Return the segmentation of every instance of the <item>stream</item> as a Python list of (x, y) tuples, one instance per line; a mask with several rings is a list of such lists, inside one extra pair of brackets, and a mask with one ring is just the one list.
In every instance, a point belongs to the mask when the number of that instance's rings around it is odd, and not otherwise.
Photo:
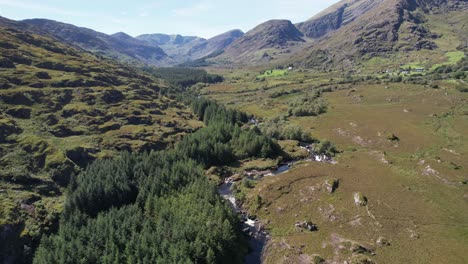
[[(241, 215), (243, 232), (250, 237), (249, 243), (251, 251), (245, 258), (245, 264), (257, 264), (261, 263), (262, 255), (264, 247), (271, 236), (264, 230), (264, 226), (258, 219), (254, 219), (249, 216), (247, 212), (243, 211), (232, 192), (231, 188), (236, 183), (228, 178), (218, 187), (219, 194), (226, 200), (230, 202), (234, 211)], [(260, 175), (260, 178), (275, 176), (286, 172), (291, 169), (293, 164), (298, 161), (292, 161), (280, 164), (276, 170), (263, 172), (255, 171), (246, 172), (248, 179), (253, 180), (253, 175)], [(318, 155), (311, 153), (309, 158), (303, 160), (303, 161), (316, 162), (324, 162), (333, 164), (337, 164), (332, 158), (325, 155)]]
[[(245, 264), (256, 264), (261, 263), (262, 252), (265, 245), (269, 238), (269, 236), (263, 229), (263, 225), (258, 220), (250, 218), (247, 213), (243, 212), (237, 203), (231, 189), (234, 184), (235, 183), (227, 179), (225, 182), (218, 187), (218, 191), (221, 196), (228, 201), (229, 201), (233, 208), (237, 213), (241, 215), (242, 221), (242, 231), (250, 237), (249, 242), (250, 249), (250, 253), (245, 257)], [(288, 171), (291, 167), (288, 165), (284, 165), (279, 167), (273, 174), (276, 175)]]

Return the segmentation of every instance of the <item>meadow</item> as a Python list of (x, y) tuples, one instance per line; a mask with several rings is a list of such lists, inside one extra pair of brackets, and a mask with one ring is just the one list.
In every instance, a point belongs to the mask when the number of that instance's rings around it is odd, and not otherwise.
[[(357, 75), (352, 80), (343, 75), (308, 72), (304, 70), (291, 72), (286, 76), (270, 78), (261, 81), (255, 80), (247, 70), (223, 72), (227, 79), (224, 83), (207, 86), (199, 91), (202, 95), (254, 115), (261, 122), (279, 118), (300, 127), (319, 140), (331, 140), (341, 152), (335, 157), (337, 164), (310, 162), (299, 162), (288, 172), (253, 183), (255, 187), (243, 189), (247, 197), (244, 204), (250, 212), (258, 217), (272, 236), (266, 248), (264, 263), (320, 263), (321, 258), (328, 261), (361, 261), (367, 259), (386, 264), (390, 259), (394, 263), (463, 263), (468, 261), (468, 255), (464, 249), (468, 241), (467, 211), (468, 193), (468, 159), (466, 155), (468, 148), (468, 110), (467, 106), (468, 94), (461, 92), (456, 88), (465, 84), (463, 80), (449, 79), (430, 81), (438, 87), (407, 82), (393, 82)], [(328, 105), (327, 112), (316, 116), (295, 117), (288, 114), (291, 102), (318, 88), (324, 90), (323, 97)], [(309, 221), (317, 225), (319, 231), (311, 232), (297, 229), (295, 222)], [(330, 194), (325, 187), (328, 181), (339, 180), (338, 188)], [(366, 206), (356, 205), (353, 196), (357, 193), (367, 198)], [(451, 64), (457, 60), (458, 53), (451, 53), (451, 58), (446, 63)]]

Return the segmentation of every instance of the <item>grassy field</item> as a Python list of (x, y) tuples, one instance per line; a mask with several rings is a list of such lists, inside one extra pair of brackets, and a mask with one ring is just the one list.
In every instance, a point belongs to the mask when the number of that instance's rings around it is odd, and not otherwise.
[[(341, 152), (337, 157), (338, 165), (302, 162), (289, 172), (275, 177), (269, 177), (255, 185), (254, 189), (248, 192), (246, 206), (252, 205), (250, 212), (258, 216), (273, 236), (267, 247), (265, 263), (311, 263), (317, 255), (331, 263), (362, 259), (370, 259), (378, 263), (467, 263), (468, 257), (465, 249), (468, 244), (468, 189), (466, 184), (468, 172), (468, 136), (468, 110), (467, 106), (468, 94), (459, 92), (456, 88), (457, 80), (438, 81), (439, 90), (420, 85), (399, 83), (362, 83), (329, 85), (338, 89), (323, 95), (329, 105), (327, 113), (313, 117), (287, 117), (288, 122), (300, 126), (318, 139), (328, 139), (335, 143)], [(289, 103), (309, 91), (330, 83), (334, 83), (345, 78), (303, 71), (293, 71), (287, 76), (259, 82), (244, 72), (229, 72), (225, 83), (204, 88), (201, 94), (253, 114), (262, 120), (286, 115)], [(295, 226), (297, 221), (310, 221), (318, 226), (318, 232), (299, 231)], [(339, 186), (334, 193), (328, 193), (324, 187), (325, 182), (339, 179)], [(353, 198), (356, 192), (367, 198), (367, 206), (355, 205)], [(282, 91), (296, 91), (277, 97), (271, 95)], [(452, 57), (459, 57), (459, 53), (450, 53)], [(263, 203), (258, 207), (258, 196)], [(359, 246), (368, 250), (359, 250)]]
[(287, 70), (283, 70), (275, 69), (273, 70), (267, 70), (262, 74), (257, 76), (258, 79), (266, 78), (271, 77), (280, 77), (285, 76), (289, 73), (288, 72)]
[(432, 70), (436, 69), (441, 66), (446, 65), (453, 65), (457, 63), (462, 60), (465, 56), (464, 52), (462, 51), (451, 51), (453, 52), (448, 52), (446, 53), (447, 61), (443, 63), (439, 63), (432, 66), (431, 69)]

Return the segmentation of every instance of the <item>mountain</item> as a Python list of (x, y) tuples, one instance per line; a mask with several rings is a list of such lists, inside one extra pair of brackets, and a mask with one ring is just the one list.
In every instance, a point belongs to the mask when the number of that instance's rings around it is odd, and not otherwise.
[[(400, 52), (409, 54), (413, 51), (426, 50), (440, 53), (447, 48), (453, 50), (459, 47), (446, 47), (442, 38), (448, 34), (453, 35), (458, 40), (462, 41), (467, 32), (461, 28), (466, 22), (467, 1), (385, 0), (346, 0), (340, 2), (302, 23), (297, 24), (298, 29), (306, 36), (312, 39), (311, 44), (298, 54), (296, 60), (301, 61), (308, 65), (312, 65), (326, 61), (331, 62), (344, 62), (351, 66), (363, 58), (370, 58), (376, 56), (395, 57)], [(452, 24), (452, 33), (440, 27), (444, 24)], [(448, 22), (452, 17), (460, 17), (458, 21)]]
[(170, 35), (157, 33), (155, 34), (144, 34), (136, 37), (137, 39), (145, 41), (151, 44), (160, 46), (163, 45), (179, 45), (190, 44), (193, 42), (200, 40), (204, 40), (205, 39), (194, 36), (183, 36), (178, 34)]
[(134, 38), (124, 33), (117, 33), (113, 35), (109, 35), (92, 30), (87, 28), (79, 27), (73, 25), (45, 19), (30, 19), (19, 22), (30, 27), (34, 31), (43, 34), (50, 35), (60, 40), (92, 52), (125, 61), (150, 64), (159, 66), (173, 63), (171, 59), (162, 49), (157, 46), (149, 44)]
[(268, 61), (272, 59), (272, 55), (281, 54), (289, 54), (293, 48), (305, 42), (303, 33), (298, 30), (289, 20), (270, 20), (260, 25), (249, 31), (244, 35), (236, 40), (226, 48), (223, 54), (218, 57), (220, 59), (235, 62), (251, 62)]
[(225, 33), (221, 34), (209, 39), (204, 42), (193, 47), (188, 51), (192, 60), (194, 60), (209, 56), (218, 53), (223, 52), (226, 47), (227, 47), (237, 39), (243, 36), (245, 34), (240, 30), (232, 30)]
[[(376, 56), (386, 58), (402, 65), (419, 60), (417, 51), (424, 50), (429, 52), (427, 64), (435, 64), (443, 62), (447, 55), (445, 53), (466, 49), (468, 39), (464, 25), (468, 24), (466, 13), (468, 9), (468, 1), (452, 0), (344, 0), (334, 5), (304, 22), (294, 25), (286, 20), (271, 20), (260, 25), (248, 32), (225, 49), (224, 53), (209, 61), (224, 64), (241, 64), (292, 63), (308, 67), (331, 68), (336, 66), (351, 69)], [(448, 23), (452, 27), (445, 27)]]
[[(173, 143), (180, 137), (200, 127), (201, 123), (192, 118), (193, 114), (185, 105), (164, 95), (167, 87), (163, 81), (135, 69), (60, 41), (55, 38), (37, 34), (24, 23), (0, 18), (0, 190), (0, 238), (0, 259), (6, 263), (24, 263), (14, 257), (33, 253), (28, 249), (36, 247), (42, 235), (56, 230), (59, 215), (63, 208), (63, 195), (70, 178), (82, 171), (91, 161), (113, 157), (121, 151), (139, 152), (162, 149)], [(95, 41), (95, 47), (109, 44), (98, 38), (91, 38), (89, 42)], [(118, 34), (111, 38), (126, 39), (130, 36)]]
[(137, 36), (137, 39), (145, 41), (150, 44), (159, 46), (170, 56), (176, 61), (180, 63), (199, 59), (208, 56), (212, 54), (221, 52), (235, 40), (243, 35), (243, 32), (239, 30), (232, 30), (209, 39), (199, 38), (201, 37), (174, 35), (158, 34), (148, 34)]
[(189, 50), (193, 47), (203, 43), (206, 41), (205, 39), (193, 36), (172, 35), (160, 34), (145, 34), (136, 37), (136, 39), (143, 41), (151, 45), (156, 45), (160, 47), (175, 61), (179, 63), (191, 60), (191, 58), (189, 54)]

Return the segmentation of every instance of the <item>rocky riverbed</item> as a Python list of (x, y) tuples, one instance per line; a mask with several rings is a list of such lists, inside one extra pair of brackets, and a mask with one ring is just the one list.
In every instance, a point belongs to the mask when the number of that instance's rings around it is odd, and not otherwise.
[[(237, 202), (232, 190), (232, 187), (235, 183), (235, 179), (231, 178), (226, 179), (218, 188), (219, 194), (231, 204), (233, 209), (240, 215), (241, 215), (242, 227), (243, 232), (250, 237), (250, 244), (251, 252), (246, 256), (245, 261), (246, 264), (256, 264), (261, 263), (262, 255), (264, 247), (267, 243), (270, 237), (268, 233), (264, 229), (263, 223), (258, 219), (249, 215), (246, 211), (242, 209), (242, 205)], [(246, 171), (244, 174), (250, 179), (260, 180), (264, 177), (269, 177), (278, 175), (286, 172), (291, 169), (296, 161), (290, 161), (281, 164), (275, 169), (263, 171), (251, 170), (253, 171)], [(332, 159), (334, 158), (324, 155), (322, 155), (311, 153), (310, 157), (301, 161), (318, 162), (325, 162), (334, 164), (337, 162)]]

